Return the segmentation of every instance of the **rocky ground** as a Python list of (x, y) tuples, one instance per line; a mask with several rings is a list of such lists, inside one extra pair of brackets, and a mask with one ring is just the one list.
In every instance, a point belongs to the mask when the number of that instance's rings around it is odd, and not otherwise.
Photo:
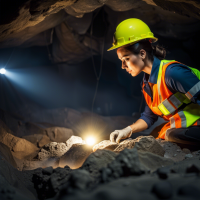
[(55, 134), (50, 134), (52, 131), (47, 134), (33, 134), (26, 137), (16, 137), (13, 133), (2, 120), (0, 130), (0, 199), (6, 200), (10, 199), (17, 200), (39, 199), (60, 200), (68, 199), (77, 200), (103, 199), (107, 200), (132, 199), (171, 199), (199, 199), (200, 191), (200, 147), (184, 146), (158, 139), (156, 139), (152, 136), (140, 136), (134, 139), (130, 138), (123, 141), (119, 144), (104, 140), (94, 146), (89, 146), (80, 136), (74, 136), (72, 130), (63, 128), (53, 128)]

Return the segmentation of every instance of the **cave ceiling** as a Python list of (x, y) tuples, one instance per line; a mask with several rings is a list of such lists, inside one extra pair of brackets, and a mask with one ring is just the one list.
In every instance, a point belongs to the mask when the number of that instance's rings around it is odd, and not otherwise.
[(52, 58), (55, 64), (64, 62), (71, 63), (81, 62), (91, 56), (91, 48), (93, 54), (100, 54), (103, 43), (105, 42), (105, 48), (109, 48), (112, 43), (112, 36), (118, 23), (127, 18), (135, 17), (139, 18), (148, 24), (157, 37), (163, 37), (168, 39), (185, 40), (191, 38), (200, 31), (200, 2), (196, 0), (191, 1), (185, 0), (96, 0), (50, 0), (46, 1), (40, 0), (20, 0), (16, 1), (10, 0), (2, 0), (0, 3), (0, 48), (5, 48), (39, 46), (51, 45)]

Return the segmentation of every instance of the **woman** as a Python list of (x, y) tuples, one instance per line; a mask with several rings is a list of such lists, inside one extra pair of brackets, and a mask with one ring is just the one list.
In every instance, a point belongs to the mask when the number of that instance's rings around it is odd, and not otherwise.
[(114, 36), (114, 40), (113, 47), (107, 50), (117, 49), (118, 58), (122, 61), (122, 69), (124, 69), (134, 77), (143, 71), (144, 75), (142, 86), (142, 91), (147, 104), (144, 111), (141, 116), (141, 118), (131, 125), (121, 130), (116, 130), (110, 134), (110, 140), (113, 142), (118, 142), (122, 139), (128, 138), (134, 133), (142, 131), (148, 128), (157, 120), (159, 116), (168, 121), (163, 127), (159, 133), (158, 138), (164, 139), (169, 141), (186, 144), (200, 144), (200, 77), (200, 73), (197, 69), (191, 68), (179, 62), (175, 61), (164, 60), (166, 53), (165, 49), (158, 46), (153, 46), (150, 44), (157, 41), (157, 40), (147, 25), (142, 21), (136, 18), (132, 18), (122, 21), (117, 27)]

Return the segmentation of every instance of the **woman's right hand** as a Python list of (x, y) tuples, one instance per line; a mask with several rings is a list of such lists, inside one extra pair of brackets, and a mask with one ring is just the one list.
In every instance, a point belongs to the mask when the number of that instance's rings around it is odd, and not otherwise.
[(119, 143), (121, 139), (125, 139), (131, 136), (132, 134), (132, 128), (129, 126), (121, 130), (116, 130), (110, 134), (110, 138), (111, 142), (115, 142)]

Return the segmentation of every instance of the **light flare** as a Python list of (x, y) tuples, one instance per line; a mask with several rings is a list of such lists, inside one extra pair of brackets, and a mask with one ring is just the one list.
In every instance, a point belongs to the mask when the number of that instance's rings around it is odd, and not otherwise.
[(6, 72), (5, 68), (1, 68), (0, 71), (1, 74), (5, 74)]
[(88, 137), (86, 140), (86, 144), (91, 146), (95, 144), (95, 138), (93, 137)]

